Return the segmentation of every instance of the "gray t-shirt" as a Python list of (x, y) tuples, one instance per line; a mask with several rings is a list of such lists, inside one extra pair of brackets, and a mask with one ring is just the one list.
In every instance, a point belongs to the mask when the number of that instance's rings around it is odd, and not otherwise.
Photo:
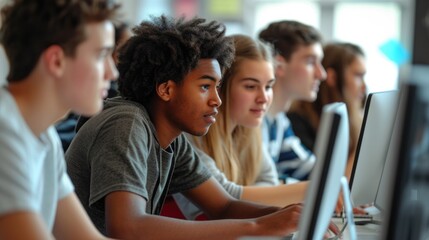
[(185, 191), (194, 188), (209, 179), (211, 175), (200, 161), (198, 156), (193, 149), (191, 145), (183, 134), (177, 138), (165, 149), (161, 148), (156, 137), (156, 131), (145, 108), (140, 104), (117, 97), (106, 102), (104, 111), (87, 121), (78, 132), (71, 144), (66, 154), (69, 175), (75, 185), (76, 193), (86, 209), (93, 222), (101, 232), (105, 233), (105, 220), (104, 197), (115, 191), (127, 191), (141, 196), (147, 201), (146, 212), (152, 214), (159, 214), (166, 195)]
[(14, 212), (30, 211), (38, 214), (46, 225), (49, 230), (53, 229), (57, 208), (58, 202), (73, 193), (73, 186), (66, 172), (63, 151), (58, 135), (54, 127), (52, 126), (38, 136), (34, 135), (21, 114), (20, 110), (11, 94), (5, 89), (0, 87), (0, 181), (0, 217), (7, 214)]

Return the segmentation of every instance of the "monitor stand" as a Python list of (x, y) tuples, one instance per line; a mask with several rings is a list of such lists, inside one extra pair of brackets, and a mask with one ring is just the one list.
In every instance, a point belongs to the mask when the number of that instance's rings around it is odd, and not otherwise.
[(346, 215), (349, 231), (349, 239), (352, 240), (356, 240), (357, 238), (356, 225), (355, 227), (354, 218), (352, 204), (351, 205), (350, 191), (347, 179), (344, 175), (341, 179), (341, 186), (343, 194), (343, 198), (345, 214)]

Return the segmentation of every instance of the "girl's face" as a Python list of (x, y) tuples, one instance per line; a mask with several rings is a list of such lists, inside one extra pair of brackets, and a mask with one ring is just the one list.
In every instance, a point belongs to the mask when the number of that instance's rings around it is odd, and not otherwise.
[(345, 74), (344, 78), (345, 82), (343, 92), (344, 90), (344, 96), (346, 100), (358, 104), (362, 104), (364, 99), (366, 95), (366, 86), (364, 82), (364, 77), (366, 72), (365, 59), (361, 56), (357, 56), (353, 62), (345, 69)]
[(244, 59), (238, 67), (238, 71), (232, 79), (229, 96), (230, 102), (230, 115), (234, 127), (239, 125), (247, 127), (256, 127), (260, 125), (266, 112), (272, 101), (273, 95), (272, 87), (275, 81), (273, 65), (269, 62), (262, 60), (254, 60)]

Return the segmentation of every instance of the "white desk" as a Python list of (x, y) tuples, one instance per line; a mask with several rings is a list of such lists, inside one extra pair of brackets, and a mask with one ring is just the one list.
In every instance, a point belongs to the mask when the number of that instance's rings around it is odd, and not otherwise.
[[(356, 225), (357, 238), (355, 239), (360, 240), (379, 240), (381, 236), (382, 232), (381, 234), (382, 227), (381, 225), (371, 224), (368, 224), (364, 225)], [(293, 237), (289, 236), (287, 237), (244, 237), (238, 239), (240, 240), (289, 240)], [(343, 220), (340, 218), (333, 218), (332, 220), (340, 229), (341, 230), (343, 226)], [(342, 236), (342, 240), (350, 240), (350, 238), (348, 230), (348, 224), (345, 229)], [(363, 219), (357, 219), (355, 221), (365, 220)]]
[[(356, 225), (357, 239), (358, 240), (379, 240), (381, 236), (382, 232), (382, 227), (381, 225), (369, 223), (370, 224), (362, 225)], [(342, 219), (336, 218), (334, 218), (333, 221), (341, 230), (343, 226), (343, 222)], [(349, 240), (350, 235), (349, 234), (348, 230), (348, 226), (347, 224), (346, 228), (343, 233), (343, 240)], [(360, 221), (365, 219), (357, 219), (354, 221)]]

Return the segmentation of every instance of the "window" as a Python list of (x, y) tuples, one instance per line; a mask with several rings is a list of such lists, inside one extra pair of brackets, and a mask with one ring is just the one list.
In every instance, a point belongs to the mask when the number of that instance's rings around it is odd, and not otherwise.
[(354, 43), (362, 47), (366, 54), (367, 68), (367, 74), (365, 79), (369, 92), (389, 90), (397, 88), (398, 71), (398, 66), (385, 55), (380, 49), (380, 47), (392, 40), (400, 43), (401, 10), (398, 4), (394, 3), (337, 3), (334, 8), (333, 35), (333, 39), (341, 41), (346, 41)]
[(319, 28), (320, 22), (320, 8), (318, 3), (312, 2), (297, 1), (279, 2), (265, 1), (257, 5), (255, 11), (255, 16), (251, 18), (254, 19), (252, 23), (254, 32), (252, 34), (253, 36), (257, 36), (261, 29), (265, 28), (268, 24), (274, 21), (285, 20), (294, 20)]

